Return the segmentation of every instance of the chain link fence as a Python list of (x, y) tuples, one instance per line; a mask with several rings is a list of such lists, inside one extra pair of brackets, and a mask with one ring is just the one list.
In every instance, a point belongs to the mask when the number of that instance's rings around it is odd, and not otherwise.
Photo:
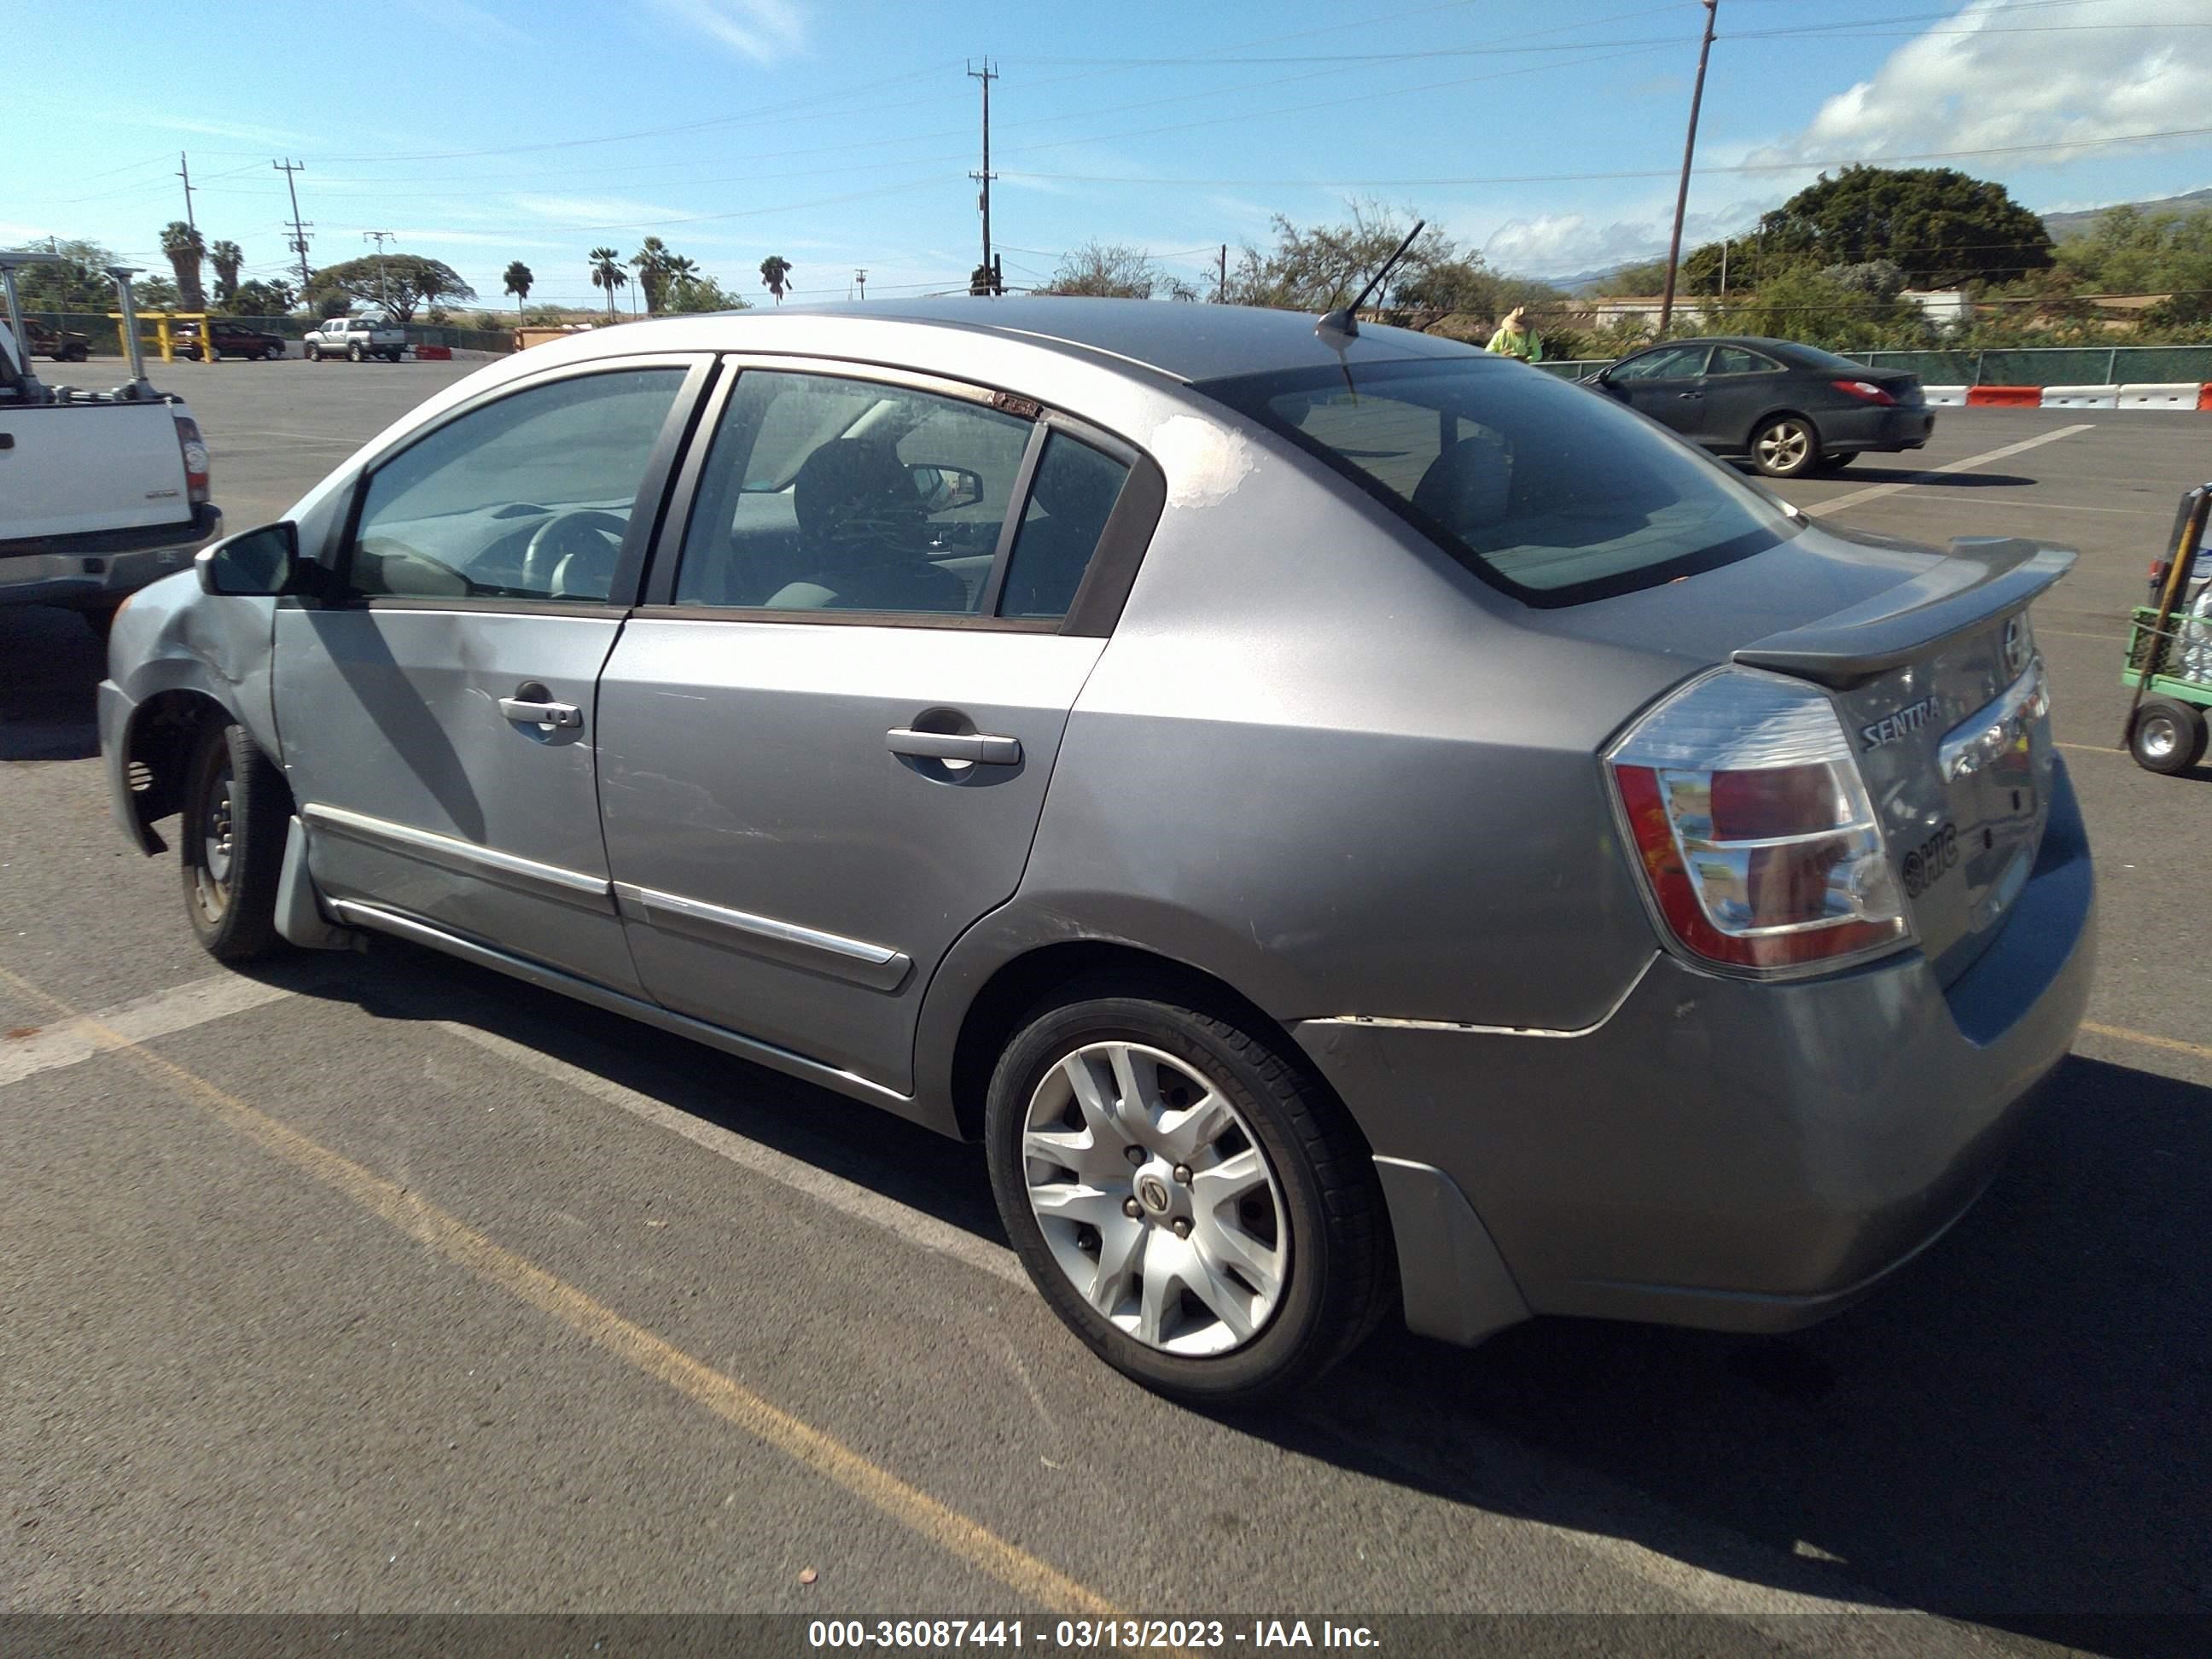
[[(104, 313), (64, 313), (27, 311), (23, 313), (27, 325), (45, 325), (66, 338), (72, 335), (82, 336), (90, 356), (118, 358), (124, 355), (119, 321)], [(409, 323), (404, 329), (410, 344), (423, 344), (505, 354), (514, 349), (511, 331), (482, 330), (450, 325)], [(294, 315), (267, 317), (218, 315), (223, 324), (278, 336), (289, 343), (289, 355), (299, 355), (297, 343), (319, 320)], [(148, 356), (158, 356), (159, 346), (155, 314), (142, 310), (139, 318), (142, 345)], [(198, 324), (172, 324), (173, 332), (179, 328)]]

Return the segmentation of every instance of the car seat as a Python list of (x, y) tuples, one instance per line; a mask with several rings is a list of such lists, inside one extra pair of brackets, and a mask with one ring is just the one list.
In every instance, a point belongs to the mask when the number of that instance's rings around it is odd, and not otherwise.
[(823, 445), (808, 456), (793, 481), (793, 501), (803, 555), (813, 566), (805, 578), (786, 584), (766, 601), (770, 609), (825, 608), (957, 612), (967, 609), (967, 587), (957, 576), (933, 565), (927, 556), (923, 504), (903, 464), (889, 446), (863, 439), (841, 438)]

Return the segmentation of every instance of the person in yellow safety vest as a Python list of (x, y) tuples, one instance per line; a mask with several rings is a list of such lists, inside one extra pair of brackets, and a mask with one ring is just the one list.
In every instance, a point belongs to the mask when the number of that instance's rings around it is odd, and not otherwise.
[(1506, 316), (1488, 343), (1486, 349), (1494, 354), (1507, 356), (1526, 362), (1540, 362), (1542, 355), (1540, 340), (1534, 330), (1525, 326), (1525, 307), (1515, 307)]

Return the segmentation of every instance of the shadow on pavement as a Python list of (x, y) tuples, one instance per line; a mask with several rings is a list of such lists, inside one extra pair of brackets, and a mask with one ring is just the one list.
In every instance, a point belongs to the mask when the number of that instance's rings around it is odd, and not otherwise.
[(2041, 481), (2022, 476), (1983, 471), (1938, 472), (1906, 466), (1875, 465), (1856, 463), (1844, 471), (1820, 475), (1839, 483), (1854, 487), (1893, 483), (1948, 489), (2007, 488), (2033, 486)]
[(85, 758), (98, 754), (95, 689), (105, 671), (105, 647), (79, 615), (52, 607), (0, 608), (0, 762), (61, 761)]
[[(2179, 1629), (2117, 1615), (2195, 1615), (2198, 1652), (2212, 1622), (2212, 1088), (2078, 1057), (2066, 1061), (2050, 1098), (1982, 1203), (1945, 1239), (1855, 1310), (1790, 1338), (1753, 1339), (1592, 1322), (1538, 1321), (1470, 1353), (1389, 1336), (1327, 1382), (1308, 1412), (1358, 1420), (1364, 1395), (1381, 1378), (1416, 1376), (1437, 1418), (1414, 1432), (1440, 1455), (1462, 1440), (1444, 1422), (1500, 1435), (1663, 1504), (1638, 1544), (1738, 1577), (1759, 1576), (1760, 1562), (1698, 1560), (1705, 1528), (1675, 1529), (1685, 1515), (1902, 1603), (1963, 1620), (2113, 1652), (2164, 1650)], [(1618, 1533), (1618, 1521), (1531, 1493), (1503, 1493), (1448, 1455), (1375, 1469), (1480, 1508), (1509, 1510), (1560, 1525)], [(1778, 1588), (1815, 1588), (1766, 1559)]]
[[(1875, 1595), (1976, 1624), (2115, 1654), (2170, 1650), (2172, 1626), (2120, 1616), (2212, 1614), (2212, 1088), (2075, 1057), (1984, 1201), (1942, 1241), (1853, 1310), (1812, 1331), (1771, 1340), (1577, 1321), (1537, 1321), (1467, 1352), (1389, 1330), (1293, 1407), (1224, 1425), (1301, 1454), (1488, 1511), (1617, 1538), (1724, 1576), (1815, 1595)], [(411, 947), (378, 940), (368, 957), (295, 958), (271, 975), (392, 1019), (455, 1019), (529, 1046), (927, 1212), (975, 1236), (1003, 1243), (980, 1153), (884, 1114), (705, 1048)]]

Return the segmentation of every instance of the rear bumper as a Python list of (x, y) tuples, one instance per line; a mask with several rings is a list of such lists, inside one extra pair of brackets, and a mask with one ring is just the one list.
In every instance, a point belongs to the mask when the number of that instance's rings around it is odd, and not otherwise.
[(196, 550), (222, 535), (222, 520), (219, 508), (204, 504), (186, 523), (6, 544), (0, 547), (0, 605), (45, 605), (90, 610), (109, 605), (155, 580), (189, 567)]
[(1414, 1329), (1468, 1341), (1527, 1310), (1752, 1331), (1792, 1329), (1838, 1311), (1942, 1234), (1986, 1185), (2039, 1087), (2069, 1049), (2086, 1006), (2094, 956), (2094, 887), (2077, 804), (2061, 770), (2043, 850), (2000, 939), (1948, 988), (1918, 953), (1830, 978), (1775, 985), (1720, 979), (1660, 956), (1609, 1019), (1585, 1033), (1550, 1036), (1348, 1021), (1304, 1022), (1293, 1034), (1352, 1109), (1382, 1164)]
[(1936, 423), (1936, 410), (1926, 406), (1868, 405), (1826, 412), (1815, 417), (1824, 448), (1830, 450), (1891, 452), (1923, 447), (1930, 440)]

